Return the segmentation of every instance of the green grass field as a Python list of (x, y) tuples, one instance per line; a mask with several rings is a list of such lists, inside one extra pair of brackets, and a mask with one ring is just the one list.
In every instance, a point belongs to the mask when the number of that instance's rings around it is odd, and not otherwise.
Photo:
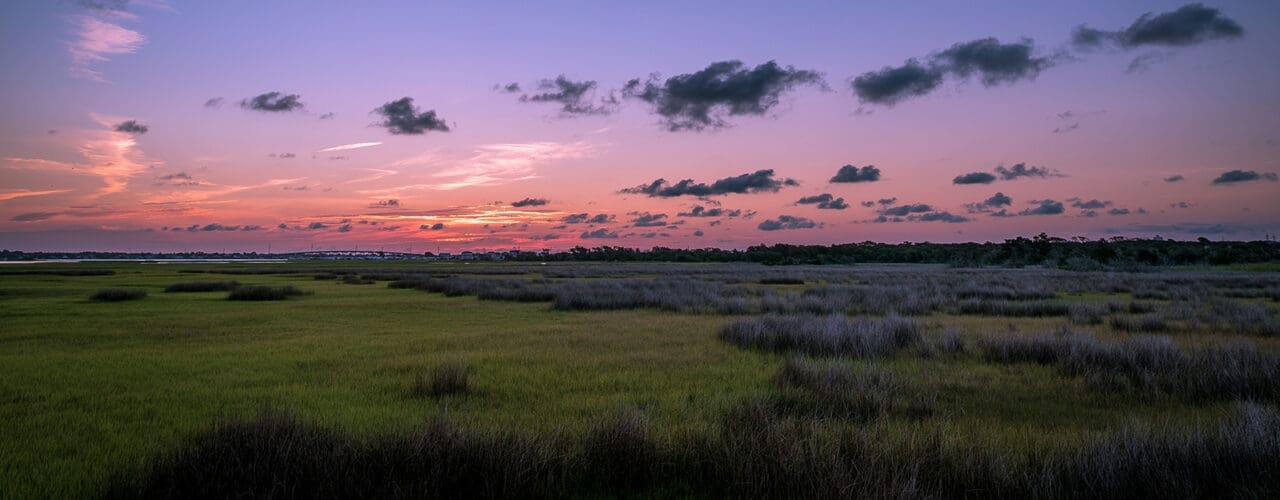
[[(360, 435), (403, 432), (444, 414), (467, 427), (532, 433), (581, 432), (596, 418), (625, 408), (646, 413), (663, 436), (712, 429), (726, 411), (746, 400), (769, 394), (785, 355), (741, 349), (717, 338), (730, 316), (641, 309), (614, 311), (559, 311), (542, 302), (504, 302), (388, 288), (384, 280), (368, 286), (313, 279), (311, 274), (230, 276), (178, 273), (186, 268), (212, 269), (217, 265), (70, 264), (5, 267), (18, 270), (106, 268), (117, 272), (108, 276), (0, 275), (0, 486), (0, 496), (11, 498), (96, 496), (116, 477), (142, 474), (150, 460), (221, 420), (250, 416), (265, 408), (285, 409), (308, 421)], [(942, 429), (948, 443), (1011, 449), (1065, 447), (1131, 422), (1201, 423), (1219, 418), (1234, 404), (1228, 400), (1189, 402), (1172, 396), (1140, 397), (1087, 390), (1081, 381), (1060, 375), (1051, 367), (1032, 364), (991, 364), (972, 354), (923, 355), (910, 348), (890, 357), (849, 363), (879, 365), (904, 378), (911, 390), (937, 394), (933, 412), (922, 419), (890, 416), (879, 424), (890, 441), (926, 429)], [(1060, 318), (995, 318), (936, 313), (919, 318), (929, 339), (952, 327), (971, 343), (987, 332), (1048, 331), (1064, 321)], [(246, 302), (225, 300), (226, 292), (162, 293), (169, 284), (206, 279), (235, 279), (244, 284), (293, 285), (311, 293), (281, 301)], [(441, 362), (465, 362), (471, 375), (468, 393), (436, 399), (412, 396), (414, 379)], [(108, 286), (147, 289), (147, 298), (118, 302), (91, 302), (89, 295)], [(1276, 337), (1251, 339), (1266, 353), (1280, 350)], [(1084, 328), (1104, 338), (1123, 337), (1104, 324)], [(1083, 302), (1127, 297), (1118, 293), (1068, 297)], [(1202, 341), (1199, 335), (1173, 334), (1177, 344), (1192, 345)]]

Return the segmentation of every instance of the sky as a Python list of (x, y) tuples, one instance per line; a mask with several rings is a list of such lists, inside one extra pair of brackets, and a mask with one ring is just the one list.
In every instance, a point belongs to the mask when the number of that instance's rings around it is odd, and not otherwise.
[(27, 251), (273, 251), (348, 249), (424, 252), (592, 247), (742, 248), (762, 244), (997, 241), (1044, 232), (1056, 236), (1258, 240), (1280, 230), (1280, 2), (1253, 0), (1194, 3), (1149, 1), (689, 2), (554, 2), (17, 0), (0, 3), (0, 248)]

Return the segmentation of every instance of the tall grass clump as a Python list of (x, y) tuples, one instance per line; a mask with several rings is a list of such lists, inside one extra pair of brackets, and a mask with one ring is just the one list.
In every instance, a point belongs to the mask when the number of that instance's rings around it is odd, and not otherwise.
[(175, 283), (166, 287), (163, 292), (170, 293), (200, 292), (223, 291), (230, 291), (235, 289), (241, 285), (235, 281), (196, 281), (194, 282), (187, 282)]
[(849, 418), (867, 420), (894, 414), (901, 414), (917, 417), (932, 413), (935, 394), (913, 393), (907, 384), (888, 370), (877, 366), (857, 366), (841, 360), (822, 360), (790, 356), (774, 378), (779, 391), (770, 401), (780, 413), (815, 418)]
[(436, 398), (452, 395), (465, 394), (469, 390), (468, 373), (468, 367), (463, 363), (454, 361), (442, 363), (434, 367), (428, 372), (418, 374), (413, 384), (411, 391), (415, 397), (431, 397)]
[(739, 319), (728, 324), (720, 332), (721, 339), (741, 347), (777, 352), (791, 352), (825, 356), (875, 357), (894, 353), (899, 349), (915, 344), (920, 341), (922, 328), (917, 321), (892, 315), (877, 319), (852, 319), (840, 314), (822, 316), (808, 315), (784, 315), (770, 314), (759, 317)]
[(292, 296), (306, 295), (305, 291), (290, 285), (285, 286), (252, 285), (238, 287), (230, 292), (227, 297), (228, 300), (245, 301), (267, 301), (284, 300)]
[(1116, 343), (1107, 343), (1087, 334), (1063, 330), (1050, 335), (992, 337), (985, 340), (983, 357), (989, 362), (1004, 363), (1031, 363), (1056, 366), (1063, 375), (1081, 378), (1091, 389), (1156, 395), (1162, 394), (1189, 399), (1218, 399), (1223, 398), (1280, 399), (1280, 356), (1260, 351), (1252, 344), (1238, 341), (1222, 346), (1208, 346), (1185, 351), (1164, 336), (1139, 336)]
[(958, 312), (962, 314), (999, 316), (1012, 317), (1042, 317), (1065, 316), (1071, 313), (1071, 308), (1067, 303), (1059, 301), (1021, 301), (999, 300), (966, 300), (960, 302), (957, 307)]
[(143, 299), (149, 294), (145, 289), (123, 288), (103, 288), (90, 295), (90, 300), (105, 302), (114, 302)]

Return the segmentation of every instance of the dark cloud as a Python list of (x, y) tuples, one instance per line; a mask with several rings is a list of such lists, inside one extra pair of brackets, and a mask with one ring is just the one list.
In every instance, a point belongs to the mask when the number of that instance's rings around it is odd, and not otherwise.
[(594, 231), (585, 231), (580, 235), (580, 239), (616, 239), (619, 237), (618, 232), (614, 231), (612, 232), (605, 228), (601, 228)]
[(1084, 200), (1077, 198), (1071, 198), (1066, 201), (1071, 202), (1072, 207), (1090, 210), (1105, 208), (1112, 205), (1112, 201), (1105, 201), (1094, 199), (1088, 200)]
[(1184, 176), (1179, 174), (1180, 175), (1175, 175), (1163, 178), (1164, 182), (1179, 182), (1185, 180)]
[(970, 213), (979, 213), (988, 212), (997, 208), (1009, 206), (1013, 202), (1012, 198), (1001, 192), (998, 192), (990, 197), (980, 202), (967, 204), (965, 206)]
[(187, 173), (183, 172), (164, 175), (157, 178), (157, 185), (186, 186), (193, 186), (201, 184)]
[(939, 87), (946, 77), (951, 76), (966, 79), (976, 75), (985, 86), (1014, 83), (1018, 81), (1034, 79), (1042, 71), (1052, 66), (1055, 62), (1052, 57), (1034, 57), (1034, 42), (1027, 38), (1014, 43), (1001, 43), (997, 38), (985, 38), (955, 44), (946, 49), (931, 55), (922, 62), (915, 58), (909, 59), (902, 65), (863, 73), (852, 80), (851, 85), (854, 92), (863, 103), (892, 105), (904, 100), (925, 95)]
[(818, 227), (818, 223), (810, 219), (786, 215), (780, 215), (777, 220), (769, 219), (758, 224), (758, 229), (765, 231), (787, 230), (798, 229), (806, 229)]
[(703, 231), (701, 230), (696, 230), (691, 234), (696, 237), (703, 237), (704, 235)]
[(1051, 133), (1057, 134), (1066, 133), (1074, 130), (1080, 127), (1080, 123), (1076, 122), (1068, 125), (1055, 128)]
[(290, 112), (300, 109), (305, 106), (300, 100), (300, 96), (296, 94), (282, 94), (281, 92), (273, 91), (249, 98), (243, 99), (240, 104), (242, 108), (251, 110), (269, 112)]
[(564, 74), (552, 79), (545, 79), (540, 81), (537, 88), (541, 93), (521, 95), (520, 101), (524, 102), (547, 103), (555, 103), (560, 105), (560, 115), (565, 116), (592, 115), (604, 115), (612, 113), (618, 104), (617, 98), (612, 94), (595, 100), (596, 81), (580, 81), (576, 82), (568, 79)]
[(419, 230), (431, 230), (435, 231), (442, 230), (446, 227), (443, 223), (436, 223), (434, 224), (424, 224), (419, 226)]
[(372, 111), (384, 119), (379, 124), (393, 134), (402, 135), (422, 135), (429, 131), (449, 132), (450, 128), (443, 119), (439, 118), (434, 110), (421, 112), (414, 106), (412, 97), (404, 97), (400, 99), (387, 103)]
[(1249, 182), (1261, 180), (1275, 181), (1279, 180), (1277, 174), (1269, 172), (1260, 174), (1258, 172), (1251, 170), (1246, 171), (1242, 170), (1231, 170), (1222, 174), (1213, 180), (1212, 184), (1218, 185), (1231, 184), (1243, 182)]
[(204, 106), (208, 108), (220, 108), (224, 102), (224, 97), (214, 97), (205, 101)]
[(1029, 39), (1024, 39), (1017, 43), (1002, 43), (993, 37), (956, 44), (936, 55), (933, 60), (947, 71), (964, 78), (977, 74), (985, 86), (1013, 83), (1025, 79), (1034, 79), (1042, 70), (1051, 66), (1053, 62), (1050, 58), (1031, 56), (1034, 49), (1033, 42)]
[(144, 134), (149, 131), (149, 127), (135, 120), (127, 120), (114, 126), (114, 131), (135, 134)]
[(862, 102), (885, 105), (892, 105), (905, 99), (925, 95), (932, 91), (942, 83), (944, 73), (940, 68), (923, 65), (915, 59), (909, 59), (902, 66), (896, 67), (887, 66), (877, 71), (869, 71), (854, 78), (851, 83), (853, 90)]
[(399, 199), (388, 199), (386, 200), (380, 200), (370, 205), (370, 208), (397, 208), (401, 206)]
[(521, 90), (520, 84), (513, 82), (505, 85), (497, 84), (493, 85), (493, 90), (495, 91), (507, 93), (519, 93)]
[(696, 183), (691, 179), (685, 179), (670, 185), (665, 179), (658, 179), (649, 184), (621, 190), (623, 194), (642, 194), (653, 197), (700, 196), (698, 197), (731, 194), (740, 194), (770, 192), (776, 192), (785, 186), (795, 186), (799, 183), (791, 178), (781, 179), (775, 178), (773, 169), (763, 169), (753, 173), (720, 179), (709, 185), (702, 183)]
[(1193, 205), (1185, 201), (1179, 201), (1170, 204), (1169, 207), (1174, 208), (1187, 209), (1192, 207)]
[(1108, 215), (1114, 216), (1130, 215), (1130, 210), (1126, 208), (1113, 208), (1108, 211)]
[(843, 210), (849, 208), (849, 205), (845, 202), (843, 198), (836, 198), (829, 194), (825, 193), (819, 195), (804, 197), (796, 202), (798, 204), (816, 204), (818, 209), (822, 209)]
[(322, 120), (326, 120), (334, 118), (336, 116), (334, 112), (328, 112), (319, 116), (318, 119)]
[(904, 205), (889, 207), (880, 210), (879, 213), (886, 216), (905, 216), (909, 214), (934, 211), (930, 205), (924, 204), (907, 204)]
[(24, 213), (13, 216), (10, 220), (14, 222), (30, 222), (46, 220), (61, 214), (53, 212), (32, 212), (28, 213)]
[(996, 176), (993, 174), (985, 172), (973, 172), (954, 177), (953, 184), (959, 185), (976, 184), (990, 184), (996, 180)]
[(647, 212), (636, 214), (637, 218), (631, 221), (635, 227), (662, 227), (667, 225), (667, 214), (651, 214)]
[[(228, 226), (217, 223), (210, 223), (198, 228), (198, 231), (205, 232), (223, 232), (236, 231), (240, 230), (240, 226), (237, 225), (233, 226)], [(187, 230), (192, 231), (198, 226), (192, 226)]]
[(278, 155), (278, 158), (285, 159), (291, 159), (296, 157), (296, 154), (292, 153), (282, 153)]
[(510, 206), (520, 208), (520, 207), (543, 206), (549, 204), (549, 200), (541, 198), (525, 198), (523, 199), (512, 203)]
[(883, 206), (886, 205), (891, 205), (897, 202), (898, 199), (895, 196), (890, 198), (883, 198), (879, 199), (876, 203)]
[(708, 209), (699, 205), (694, 207), (688, 212), (677, 213), (679, 217), (720, 217), (722, 216), (733, 217), (741, 216), (742, 210), (729, 210), (721, 208), (714, 208)]
[(312, 222), (305, 228), (308, 230), (317, 230), (324, 229), (327, 227), (324, 223), (318, 222)]
[(1065, 206), (1060, 202), (1050, 199), (1044, 200), (1033, 200), (1031, 203), (1038, 205), (1033, 208), (1024, 210), (1018, 214), (1023, 216), (1032, 215), (1057, 215), (1065, 213)]
[(343, 233), (350, 232), (352, 229), (352, 225), (349, 223), (345, 224), (341, 224), (337, 229), (338, 232)]
[(1126, 73), (1131, 74), (1144, 72), (1149, 69), (1153, 65), (1157, 63), (1168, 59), (1172, 57), (1172, 53), (1168, 52), (1153, 52), (1139, 55), (1132, 59), (1126, 69)]
[(1109, 44), (1128, 49), (1149, 45), (1166, 46), (1189, 46), (1213, 40), (1235, 39), (1243, 36), (1244, 31), (1240, 24), (1222, 14), (1219, 9), (1207, 7), (1199, 3), (1191, 3), (1172, 11), (1159, 14), (1145, 13), (1125, 29), (1114, 31), (1101, 30), (1082, 25), (1077, 28), (1073, 35), (1073, 43), (1080, 48), (1093, 48)]
[(825, 193), (818, 195), (803, 197), (795, 202), (798, 204), (816, 204), (825, 202), (829, 202), (833, 200), (833, 195)]
[(849, 183), (874, 182), (880, 179), (881, 173), (879, 169), (871, 164), (860, 168), (853, 165), (843, 165), (829, 181), (833, 183)]
[(1059, 177), (1062, 175), (1055, 171), (1042, 167), (1033, 166), (1029, 167), (1024, 163), (1018, 163), (1011, 167), (997, 166), (995, 170), (1002, 180), (1013, 180), (1021, 178), (1036, 178)]
[(909, 216), (908, 220), (927, 222), (964, 223), (962, 222), (968, 222), (970, 219), (966, 217), (952, 214), (947, 211), (942, 211), (940, 212), (931, 212), (918, 215)]
[(706, 68), (694, 73), (677, 75), (660, 82), (655, 74), (646, 83), (634, 78), (623, 89), (623, 96), (639, 99), (652, 105), (656, 113), (662, 117), (663, 124), (669, 131), (698, 130), (728, 126), (725, 116), (762, 115), (778, 104), (781, 95), (800, 85), (823, 85), (823, 78), (818, 72), (796, 69), (792, 66), (782, 67), (772, 60), (748, 70), (740, 60), (714, 62)]
[(871, 207), (875, 206), (876, 202), (874, 201), (863, 201), (859, 203), (861, 204), (860, 205), (864, 207)]

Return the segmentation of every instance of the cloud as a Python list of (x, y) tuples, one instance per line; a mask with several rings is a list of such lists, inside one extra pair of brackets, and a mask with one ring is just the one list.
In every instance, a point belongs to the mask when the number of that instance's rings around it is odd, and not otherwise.
[(1209, 41), (1235, 39), (1243, 36), (1244, 31), (1240, 24), (1222, 14), (1219, 9), (1207, 7), (1199, 3), (1191, 3), (1172, 11), (1159, 14), (1145, 13), (1125, 29), (1114, 31), (1101, 30), (1082, 25), (1073, 32), (1073, 43), (1079, 48), (1088, 49), (1110, 44), (1121, 48), (1130, 49), (1148, 45), (1177, 47), (1195, 45)]
[(1071, 198), (1066, 201), (1071, 202), (1072, 207), (1091, 210), (1094, 209), (1099, 209), (1108, 207), (1112, 205), (1112, 201), (1105, 201), (1094, 199), (1085, 201), (1078, 198)]
[(603, 214), (603, 213), (592, 216), (587, 213), (579, 213), (577, 214), (570, 214), (561, 219), (561, 221), (567, 224), (580, 224), (584, 223), (595, 224), (610, 223), (615, 220), (615, 215)]
[(1225, 185), (1243, 182), (1249, 182), (1262, 180), (1273, 181), (1278, 181), (1278, 174), (1270, 172), (1260, 174), (1252, 170), (1231, 170), (1220, 175), (1211, 182), (1215, 185)]
[(1174, 208), (1187, 209), (1192, 207), (1192, 204), (1185, 201), (1179, 201), (1169, 204), (1170, 208)]
[(427, 224), (420, 225), (419, 228), (421, 230), (429, 230), (436, 231), (443, 230), (446, 226), (442, 223), (437, 223), (429, 225)]
[(5, 201), (25, 197), (40, 196), (65, 193), (72, 191), (69, 189), (36, 191), (32, 190), (21, 189), (13, 191), (0, 192), (0, 201)]
[(252, 97), (241, 100), (240, 105), (244, 109), (257, 111), (270, 112), (291, 112), (303, 108), (304, 104), (300, 100), (300, 96), (296, 94), (283, 94), (277, 91), (272, 91)]
[(317, 230), (324, 229), (328, 226), (321, 222), (312, 222), (305, 228), (308, 230)]
[(1009, 206), (1013, 202), (1012, 198), (1006, 195), (1002, 192), (998, 192), (990, 197), (980, 202), (967, 204), (965, 206), (970, 213), (979, 213), (988, 212), (997, 208)]
[(114, 126), (114, 131), (135, 134), (144, 134), (149, 131), (149, 127), (134, 120), (127, 120)]
[(909, 216), (908, 220), (927, 222), (962, 223), (971, 220), (966, 217), (952, 214), (946, 210), (939, 212), (931, 212), (918, 215)]
[(753, 173), (719, 179), (710, 185), (703, 183), (696, 183), (691, 179), (685, 179), (670, 185), (665, 179), (657, 179), (651, 183), (621, 190), (623, 194), (642, 194), (652, 197), (696, 196), (700, 197), (730, 194), (741, 194), (771, 192), (776, 192), (785, 186), (798, 186), (798, 182), (790, 178), (782, 179), (775, 178), (773, 169), (762, 169)]
[(879, 210), (880, 214), (888, 216), (904, 216), (915, 213), (921, 213), (933, 211), (933, 209), (930, 205), (917, 203), (918, 204), (911, 204), (889, 207)]
[(401, 205), (400, 199), (392, 199), (380, 200), (370, 205), (369, 208), (399, 208)]
[(875, 202), (873, 201), (863, 201), (859, 203), (861, 204), (860, 205), (867, 208), (875, 206)]
[(940, 68), (923, 65), (914, 58), (906, 61), (902, 66), (896, 67), (887, 66), (879, 70), (866, 72), (853, 79), (851, 83), (854, 92), (862, 102), (885, 105), (892, 105), (906, 99), (925, 95), (937, 88), (943, 81), (944, 73)]
[(400, 99), (389, 102), (377, 108), (372, 112), (383, 117), (383, 121), (378, 124), (393, 134), (402, 135), (422, 135), (429, 131), (449, 132), (451, 128), (432, 110), (421, 112), (414, 106), (412, 97), (404, 97)]
[(549, 204), (549, 200), (541, 198), (524, 198), (524, 199), (511, 203), (511, 207), (521, 208), (519, 207), (542, 206)]
[(1018, 215), (1058, 215), (1066, 212), (1063, 203), (1050, 199), (1044, 200), (1033, 200), (1031, 203), (1038, 205), (1034, 208), (1022, 210)]
[[(596, 102), (595, 98), (596, 81), (580, 81), (576, 82), (568, 79), (565, 75), (560, 75), (554, 79), (544, 79), (539, 82), (537, 88), (542, 93), (526, 94), (520, 97), (520, 102), (549, 103), (555, 103), (560, 105), (560, 116), (567, 117), (585, 115), (606, 115), (612, 113), (616, 108), (618, 100), (613, 94), (603, 97)], [(517, 85), (515, 91), (520, 91)]]
[(729, 210), (721, 208), (713, 208), (709, 209), (700, 205), (696, 205), (688, 212), (682, 212), (677, 215), (681, 217), (722, 217), (720, 216), (735, 217), (741, 215), (742, 210)]
[(1109, 215), (1113, 216), (1117, 216), (1128, 215), (1131, 213), (1129, 209), (1125, 208), (1113, 208), (1108, 211)]
[(1033, 79), (1044, 69), (1050, 67), (1053, 63), (1049, 57), (1032, 57), (1033, 43), (1031, 39), (1024, 39), (1017, 43), (1001, 43), (995, 38), (986, 38), (956, 44), (936, 55), (933, 60), (950, 73), (966, 78), (976, 74), (985, 86), (1011, 83), (1026, 79)]
[(641, 100), (653, 106), (654, 112), (661, 116), (663, 125), (670, 131), (692, 130), (697, 131), (728, 126), (726, 116), (763, 115), (778, 104), (782, 94), (802, 85), (823, 85), (822, 75), (814, 71), (799, 70), (791, 66), (782, 67), (772, 60), (748, 70), (741, 61), (733, 60), (712, 63), (706, 68), (693, 73), (677, 75), (660, 82), (656, 75), (643, 83), (638, 79), (630, 80), (623, 89), (623, 96)]
[(637, 214), (637, 218), (631, 221), (635, 227), (663, 227), (668, 225), (666, 214), (651, 214), (647, 212)]
[(1180, 175), (1175, 175), (1163, 178), (1163, 181), (1168, 183), (1179, 182), (1185, 180), (1184, 176), (1179, 174)]
[(346, 223), (339, 226), (337, 229), (338, 232), (343, 233), (349, 232), (352, 230), (352, 226), (350, 223)]
[(130, 54), (135, 52), (146, 43), (146, 36), (115, 23), (89, 16), (79, 16), (74, 19), (76, 26), (76, 39), (68, 43), (68, 48), (72, 61), (70, 71), (72, 76), (106, 83), (100, 72), (91, 68), (93, 64), (109, 61), (112, 56)]
[(158, 177), (157, 185), (186, 186), (193, 186), (200, 185), (201, 183), (185, 172), (178, 172), (176, 173), (168, 174)]
[(849, 208), (849, 205), (845, 202), (843, 198), (836, 198), (830, 194), (824, 193), (819, 195), (804, 197), (798, 200), (796, 204), (816, 204), (818, 209), (824, 209), (843, 210)]
[(374, 147), (384, 144), (381, 142), (361, 142), (357, 143), (347, 144), (325, 148), (317, 151), (317, 153), (344, 151)]
[(318, 118), (320, 120), (327, 120), (332, 119), (337, 115), (333, 112), (322, 113)]
[(513, 82), (505, 85), (497, 84), (493, 85), (493, 90), (495, 91), (507, 93), (519, 93), (521, 90), (520, 84)]
[(1057, 134), (1066, 133), (1074, 130), (1080, 127), (1080, 123), (1076, 122), (1068, 125), (1055, 128), (1051, 133)]
[(810, 219), (786, 215), (780, 215), (777, 220), (769, 219), (758, 224), (758, 230), (766, 231), (805, 229), (819, 227), (820, 224)]
[(593, 231), (585, 231), (580, 235), (580, 239), (617, 239), (619, 236), (617, 231), (612, 232), (604, 228)]
[(224, 97), (214, 97), (205, 101), (204, 106), (208, 108), (219, 108), (223, 105), (224, 101)]
[(937, 89), (948, 76), (966, 79), (976, 75), (988, 87), (1034, 79), (1040, 72), (1054, 65), (1054, 57), (1034, 57), (1034, 41), (1025, 38), (1015, 43), (1003, 43), (995, 38), (985, 38), (954, 44), (948, 48), (930, 55), (922, 62), (914, 57), (896, 67), (886, 66), (879, 70), (865, 72), (852, 79), (851, 86), (856, 96), (864, 103), (883, 105), (893, 105), (907, 99), (926, 95)]
[(23, 213), (13, 216), (10, 220), (14, 222), (32, 222), (46, 220), (61, 214), (54, 212), (32, 212), (30, 213)]
[(218, 223), (210, 223), (203, 226), (193, 225), (186, 229), (190, 232), (223, 232), (238, 231), (242, 228), (239, 225), (229, 226)]
[(1002, 180), (1014, 180), (1020, 178), (1037, 178), (1058, 177), (1062, 176), (1055, 171), (1042, 167), (1027, 167), (1025, 163), (1019, 163), (1010, 167), (998, 166), (994, 169), (999, 175)]
[(1172, 58), (1172, 52), (1153, 52), (1139, 55), (1132, 59), (1126, 69), (1126, 73), (1131, 74), (1139, 73), (1147, 71), (1153, 65), (1159, 62)]
[(704, 232), (701, 230), (696, 230), (691, 234), (696, 237), (702, 237), (704, 236)]
[(843, 165), (829, 181), (833, 183), (849, 183), (872, 182), (880, 180), (881, 172), (877, 167), (870, 165), (859, 167), (852, 165)]
[(953, 184), (959, 185), (976, 184), (990, 184), (996, 180), (996, 175), (985, 172), (973, 172), (954, 177)]
[(592, 144), (582, 141), (570, 143), (543, 142), (523, 143), (491, 144), (478, 147), (467, 157), (434, 153), (427, 153), (395, 162), (390, 167), (429, 167), (438, 166), (444, 168), (431, 176), (448, 179), (439, 182), (405, 185), (393, 189), (397, 191), (421, 189), (450, 190), (469, 187), (495, 185), (537, 178), (537, 167), (551, 162), (593, 156), (597, 149)]

